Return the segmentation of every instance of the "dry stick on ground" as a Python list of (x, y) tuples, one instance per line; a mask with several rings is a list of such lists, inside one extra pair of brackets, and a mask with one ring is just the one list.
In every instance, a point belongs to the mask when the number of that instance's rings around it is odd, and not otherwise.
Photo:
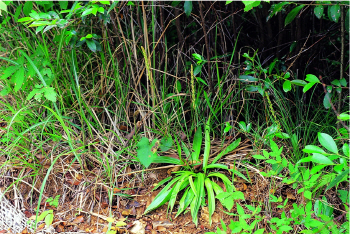
[[(323, 83), (322, 77), (320, 74), (319, 78), (322, 84), (326, 97), (328, 100), (333, 110), (337, 117), (339, 116), (339, 114), (337, 110), (333, 104), (331, 100), (327, 94), (328, 94), (327, 90), (326, 89), (326, 85), (327, 84)], [(348, 126), (346, 126), (346, 124), (340, 119), (338, 119), (339, 121), (348, 132), (350, 130)]]

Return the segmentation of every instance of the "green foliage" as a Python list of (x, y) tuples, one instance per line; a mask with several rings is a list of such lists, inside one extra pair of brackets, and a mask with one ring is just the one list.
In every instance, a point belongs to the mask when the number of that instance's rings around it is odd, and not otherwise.
[[(211, 120), (208, 120), (205, 129), (205, 147), (203, 157), (203, 162), (201, 163), (199, 156), (200, 155), (202, 140), (202, 132), (201, 127), (198, 127), (193, 140), (193, 153), (190, 155), (187, 149), (183, 148), (187, 155), (191, 163), (186, 163), (189, 167), (189, 171), (185, 170), (174, 172), (176, 175), (158, 194), (153, 201), (147, 208), (144, 213), (146, 214), (155, 209), (168, 202), (168, 212), (172, 212), (175, 202), (180, 191), (185, 191), (179, 203), (179, 208), (176, 217), (182, 213), (188, 207), (190, 207), (193, 222), (197, 225), (198, 223), (198, 214), (200, 207), (207, 205), (209, 210), (209, 221), (211, 225), (211, 217), (215, 209), (215, 197), (229, 210), (233, 207), (233, 201), (235, 200), (244, 199), (243, 193), (236, 190), (230, 179), (220, 172), (209, 172), (209, 170), (215, 168), (229, 170), (226, 165), (216, 163), (223, 155), (233, 150), (239, 145), (240, 139), (239, 139), (232, 143), (209, 164), (210, 142), (209, 134), (210, 130), (209, 124)], [(216, 178), (221, 179), (225, 186), (226, 192), (211, 178)], [(204, 172), (195, 172), (194, 167), (201, 165)], [(167, 179), (161, 182), (162, 184), (170, 180), (168, 177)], [(208, 204), (205, 203), (206, 197), (208, 198)]]

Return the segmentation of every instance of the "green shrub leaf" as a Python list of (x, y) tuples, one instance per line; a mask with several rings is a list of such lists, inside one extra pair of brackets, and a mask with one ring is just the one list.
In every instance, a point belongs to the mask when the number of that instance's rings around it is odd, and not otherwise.
[(159, 141), (156, 139), (154, 139), (150, 145), (148, 138), (144, 137), (138, 142), (137, 147), (138, 147), (137, 152), (137, 157), (143, 165), (147, 168), (154, 160), (157, 156), (156, 149), (157, 148), (156, 143), (159, 145)]
[(324, 7), (323, 5), (319, 5), (320, 6), (316, 6), (314, 9), (314, 12), (315, 16), (319, 19), (321, 19), (322, 16), (324, 11)]
[(284, 80), (283, 87), (284, 92), (287, 92), (291, 90), (291, 82), (288, 80), (286, 80), (285, 82)]
[(318, 133), (318, 139), (322, 146), (333, 153), (338, 154), (338, 150), (336, 144), (331, 136), (325, 133)]
[(342, 181), (345, 176), (348, 176), (349, 170), (350, 169), (348, 169), (344, 171), (340, 174), (333, 180), (330, 182), (326, 189), (326, 191), (338, 184), (341, 180)]
[(292, 22), (301, 9), (306, 5), (303, 4), (301, 5), (296, 7), (292, 10), (289, 13), (286, 17), (285, 22), (285, 26)]

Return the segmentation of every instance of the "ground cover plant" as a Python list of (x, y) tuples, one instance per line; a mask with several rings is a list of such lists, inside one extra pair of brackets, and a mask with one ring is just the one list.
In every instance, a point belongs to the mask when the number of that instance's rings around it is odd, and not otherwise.
[(302, 2), (229, 1), (112, 2), (108, 1), (28, 1), (18, 2), (0, 1), (0, 194), (32, 220), (35, 232), (44, 229), (58, 232), (83, 231), (90, 233), (207, 233), (349, 233), (349, 51), (345, 49), (349, 47), (349, 3), (340, 1)]

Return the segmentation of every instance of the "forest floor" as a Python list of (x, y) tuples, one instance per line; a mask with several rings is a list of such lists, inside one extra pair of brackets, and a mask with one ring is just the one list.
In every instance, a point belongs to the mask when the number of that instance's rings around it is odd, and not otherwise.
[[(92, 163), (93, 167), (85, 165), (82, 167), (74, 158), (73, 154), (61, 156), (52, 168), (52, 158), (43, 157), (39, 153), (37, 156), (43, 166), (43, 172), (34, 185), (32, 177), (25, 177), (31, 173), (31, 169), (14, 165), (11, 169), (11, 176), (4, 177), (0, 182), (0, 191), (4, 192), (6, 189), (5, 197), (13, 204), (20, 202), (20, 208), (28, 219), (35, 220), (36, 212), (40, 198), (40, 191), (46, 172), (50, 170), (40, 203), (38, 215), (47, 210), (53, 210), (53, 220), (50, 228), (57, 232), (106, 233), (109, 229), (111, 233), (204, 233), (210, 231), (216, 231), (217, 227), (221, 227), (221, 220), (228, 226), (231, 220), (238, 221), (239, 217), (233, 215), (237, 213), (235, 206), (229, 213), (217, 200), (215, 212), (212, 217), (212, 225), (209, 224), (208, 208), (204, 207), (200, 210), (198, 226), (193, 223), (189, 209), (183, 214), (175, 218), (177, 203), (174, 210), (171, 214), (167, 214), (167, 204), (143, 216), (146, 208), (153, 200), (162, 187), (153, 192), (153, 188), (162, 180), (171, 175), (171, 173), (179, 168), (174, 166), (154, 164), (153, 168), (139, 171), (130, 164), (125, 168), (124, 173), (117, 176), (116, 187), (110, 187), (102, 180), (105, 173), (101, 169), (96, 161)], [(223, 158), (220, 162), (232, 167), (235, 162), (235, 168), (251, 180), (249, 182), (239, 177), (234, 177), (234, 185), (238, 191), (243, 192), (245, 199), (238, 202), (242, 207), (246, 204), (255, 206), (259, 204), (263, 206), (268, 203), (271, 194), (289, 200), (284, 210), (288, 215), (293, 203), (305, 203), (303, 196), (298, 196), (297, 191), (286, 185), (282, 185), (279, 178), (265, 178), (261, 175), (259, 170), (249, 165), (244, 167), (240, 162), (249, 159), (252, 153), (249, 144), (241, 144), (238, 149)], [(281, 204), (277, 202), (270, 207), (271, 213), (279, 217), (283, 210), (276, 207)], [(38, 222), (38, 231), (46, 228), (44, 220)], [(49, 201), (59, 195), (58, 206)], [(259, 228), (265, 228), (267, 219), (259, 223)], [(22, 178), (20, 183), (12, 184), (17, 178)], [(87, 153), (85, 160), (91, 159)], [(6, 233), (6, 230), (0, 230), (0, 233)], [(247, 219), (248, 224), (254, 220)], [(27, 229), (21, 233), (28, 233)], [(108, 198), (113, 193), (112, 199)], [(268, 171), (268, 167), (262, 170)]]

